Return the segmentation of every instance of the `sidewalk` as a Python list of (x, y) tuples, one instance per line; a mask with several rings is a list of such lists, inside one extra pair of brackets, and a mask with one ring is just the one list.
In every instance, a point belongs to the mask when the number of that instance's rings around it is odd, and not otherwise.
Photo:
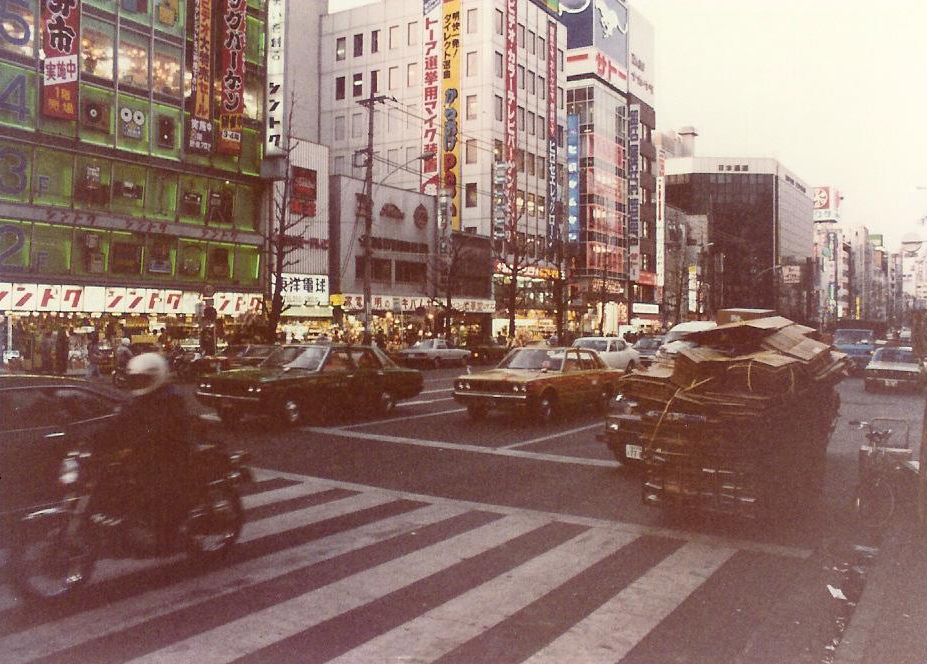
[(835, 655), (834, 664), (927, 664), (927, 538), (902, 525), (886, 535), (872, 571)]

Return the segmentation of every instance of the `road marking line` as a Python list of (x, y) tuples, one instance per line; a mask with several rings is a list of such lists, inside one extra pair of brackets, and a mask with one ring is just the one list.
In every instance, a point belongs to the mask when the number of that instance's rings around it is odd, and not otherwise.
[(581, 661), (588, 664), (611, 663), (620, 660), (721, 566), (736, 553), (735, 549), (727, 547), (710, 547), (690, 542), (645, 573), (545, 648), (526, 660), (526, 664), (553, 664), (570, 661)]
[(482, 553), (542, 526), (544, 522), (534, 518), (510, 516), (440, 542), (251, 614), (133, 660), (133, 664), (148, 662), (152, 664), (183, 663), (194, 661), (200, 664), (217, 664), (235, 660), (392, 593), (451, 566), (462, 560)]
[(562, 437), (570, 435), (591, 429), (604, 426), (600, 423), (596, 423), (556, 433), (550, 434), (525, 441), (511, 444), (503, 447), (500, 449), (516, 449), (520, 447), (528, 446), (537, 443)]
[[(505, 449), (438, 441), (353, 431), (346, 431), (345, 428), (333, 429), (306, 427), (302, 431), (366, 440), (373, 440), (381, 442), (412, 445), (440, 449), (446, 449), (499, 456), (529, 459), (539, 461), (550, 461), (559, 463), (612, 468), (616, 468), (621, 465), (616, 461), (593, 459)], [(402, 418), (403, 420), (412, 418)]]
[(440, 393), (453, 391), (454, 387), (448, 387), (448, 388), (429, 390), (423, 391), (419, 393), (423, 395), (425, 394)]
[(369, 662), (434, 661), (461, 644), (481, 634), (634, 540), (634, 535), (592, 529), (466, 592), (422, 615), (395, 628), (331, 661), (331, 664), (365, 664)]
[[(732, 547), (739, 550), (797, 559), (808, 559), (812, 554), (811, 550), (794, 546), (728, 537), (678, 529), (554, 512), (448, 498), (411, 492), (382, 489), (368, 485), (354, 483), (266, 469), (280, 477), (296, 481), (306, 481), (310, 479), (318, 479), (328, 483), (331, 488), (340, 488), (364, 492), (374, 490), (386, 493), (398, 499), (426, 502), (434, 504), (449, 504), (475, 510), (489, 511), (501, 514), (531, 514), (553, 520), (596, 528), (608, 528), (641, 536), (663, 537), (717, 547)], [(524, 455), (527, 453), (515, 451), (506, 455)]]
[(401, 402), (397, 405), (402, 406), (408, 406), (429, 404), (434, 403), (448, 401), (452, 401), (454, 397), (448, 397), (446, 398), (433, 399), (425, 400), (413, 401)]
[(465, 412), (466, 408), (457, 409), (412, 415), (398, 417), (359, 423), (330, 429), (319, 429), (312, 427), (305, 427), (301, 430), (308, 431), (323, 431), (332, 432), (355, 428), (373, 426), (400, 421), (406, 421), (412, 419), (430, 417)]

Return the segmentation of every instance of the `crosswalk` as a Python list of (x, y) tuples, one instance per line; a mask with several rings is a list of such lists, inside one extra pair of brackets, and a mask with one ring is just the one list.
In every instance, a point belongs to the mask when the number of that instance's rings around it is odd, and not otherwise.
[(759, 612), (747, 593), (736, 593), (737, 569), (760, 562), (774, 570), (770, 583), (782, 583), (809, 552), (748, 541), (734, 541), (657, 528), (416, 495), (261, 469), (245, 503), (248, 520), (240, 542), (221, 566), (197, 570), (183, 558), (155, 561), (101, 561), (91, 584), (66, 604), (40, 608), (21, 606), (8, 586), (0, 586), (0, 660), (6, 664), (22, 662), (287, 662), (391, 663), (422, 662), (527, 662), (541, 664), (655, 661), (646, 659), (668, 617), (675, 616), (674, 636), (687, 612), (699, 612), (698, 628), (704, 631), (706, 603), (722, 604), (732, 592), (744, 606), (737, 611)]

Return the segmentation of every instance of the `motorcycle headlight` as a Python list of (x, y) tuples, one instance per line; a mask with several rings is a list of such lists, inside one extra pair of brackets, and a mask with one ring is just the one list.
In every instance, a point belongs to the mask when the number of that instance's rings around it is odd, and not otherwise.
[(59, 472), (59, 482), (64, 485), (70, 485), (76, 483), (79, 477), (79, 464), (77, 459), (73, 456), (69, 455), (62, 460), (61, 466)]
[(211, 388), (211, 384), (209, 383), (201, 383), (200, 385), (200, 389), (206, 391), (210, 390)]
[(256, 386), (252, 386), (248, 388), (248, 392), (251, 393), (260, 393), (261, 391), (261, 387)]

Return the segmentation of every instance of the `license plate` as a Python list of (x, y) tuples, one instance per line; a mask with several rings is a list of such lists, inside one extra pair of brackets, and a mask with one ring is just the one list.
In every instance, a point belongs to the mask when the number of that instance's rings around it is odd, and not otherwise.
[(638, 460), (642, 459), (642, 446), (629, 444), (626, 444), (625, 455), (628, 459), (634, 459)]
[(883, 384), (887, 387), (897, 387), (898, 383), (898, 381), (894, 379), (885, 379)]

